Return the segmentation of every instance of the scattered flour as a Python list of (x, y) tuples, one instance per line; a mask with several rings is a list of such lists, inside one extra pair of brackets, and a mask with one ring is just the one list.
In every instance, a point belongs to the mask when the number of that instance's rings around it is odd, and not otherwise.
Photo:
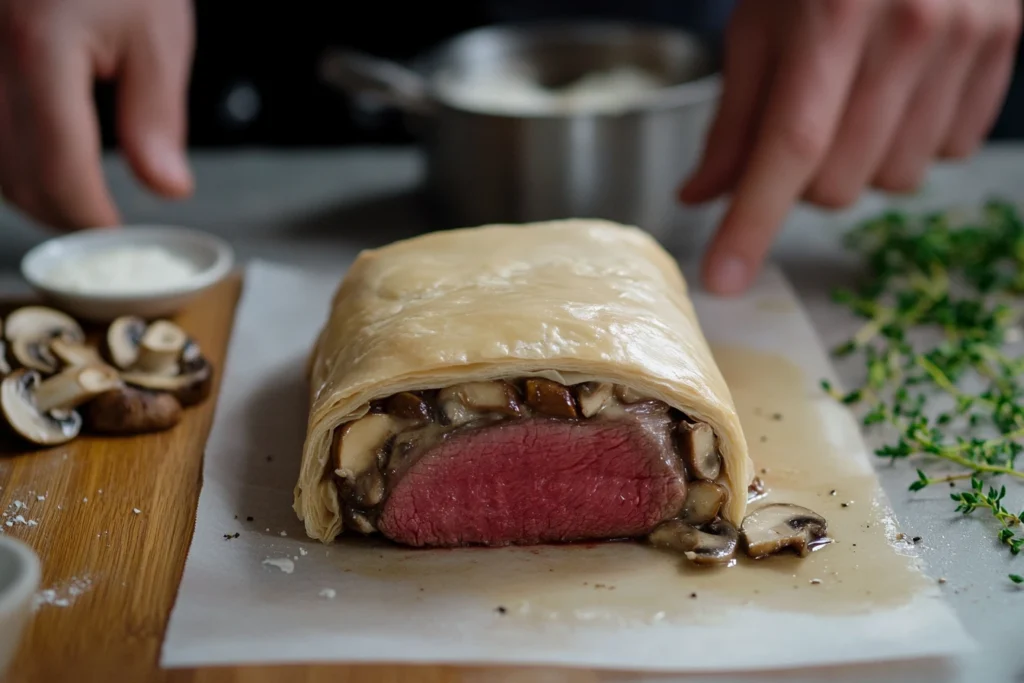
[(38, 592), (34, 599), (34, 609), (38, 610), (41, 606), (69, 607), (81, 595), (87, 592), (92, 586), (92, 578), (88, 576), (82, 577), (73, 577), (66, 583), (57, 587), (45, 589)]
[(290, 574), (294, 572), (294, 561), (286, 557), (282, 558), (270, 558), (263, 560), (262, 564), (276, 567), (282, 571), (283, 573)]

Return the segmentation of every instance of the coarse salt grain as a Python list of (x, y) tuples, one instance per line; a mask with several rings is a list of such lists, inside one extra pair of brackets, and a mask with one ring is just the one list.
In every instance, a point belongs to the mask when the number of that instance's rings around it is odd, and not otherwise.
[(318, 593), (321, 598), (332, 600), (336, 597), (336, 590), (329, 588), (324, 588)]
[(141, 510), (137, 508), (133, 508), (133, 513), (137, 515), (141, 513)]

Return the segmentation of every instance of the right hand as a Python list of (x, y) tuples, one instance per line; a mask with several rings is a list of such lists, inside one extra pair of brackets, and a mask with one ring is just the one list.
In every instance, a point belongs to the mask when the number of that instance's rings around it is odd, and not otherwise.
[(136, 176), (148, 187), (167, 198), (181, 198), (191, 193), (193, 181), (185, 156), (187, 83), (191, 66), (194, 32), (191, 0), (0, 0), (0, 196), (38, 221), (65, 230), (118, 224), (119, 215), (106, 185), (101, 164), (101, 141), (93, 94), (96, 79), (117, 81), (117, 136), (122, 149)]

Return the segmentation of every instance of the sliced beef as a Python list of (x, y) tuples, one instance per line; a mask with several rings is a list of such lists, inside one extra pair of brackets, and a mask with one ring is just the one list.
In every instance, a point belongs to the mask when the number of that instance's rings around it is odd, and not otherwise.
[(642, 420), (573, 421), (542, 418), (517, 419), (458, 430), (419, 456), (389, 481), (390, 491), (378, 520), (378, 529), (392, 541), (413, 546), (511, 545), (636, 537), (650, 532), (658, 523), (678, 515), (686, 499), (685, 476), (672, 444), (672, 423), (665, 415)]

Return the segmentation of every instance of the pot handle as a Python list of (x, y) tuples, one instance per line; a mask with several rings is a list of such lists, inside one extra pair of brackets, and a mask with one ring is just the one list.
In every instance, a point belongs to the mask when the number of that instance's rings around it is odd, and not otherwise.
[(426, 114), (432, 109), (427, 83), (420, 75), (396, 62), (348, 49), (329, 49), (321, 58), (319, 68), (321, 78), (327, 83), (351, 95), (368, 95), (389, 105), (408, 112)]

